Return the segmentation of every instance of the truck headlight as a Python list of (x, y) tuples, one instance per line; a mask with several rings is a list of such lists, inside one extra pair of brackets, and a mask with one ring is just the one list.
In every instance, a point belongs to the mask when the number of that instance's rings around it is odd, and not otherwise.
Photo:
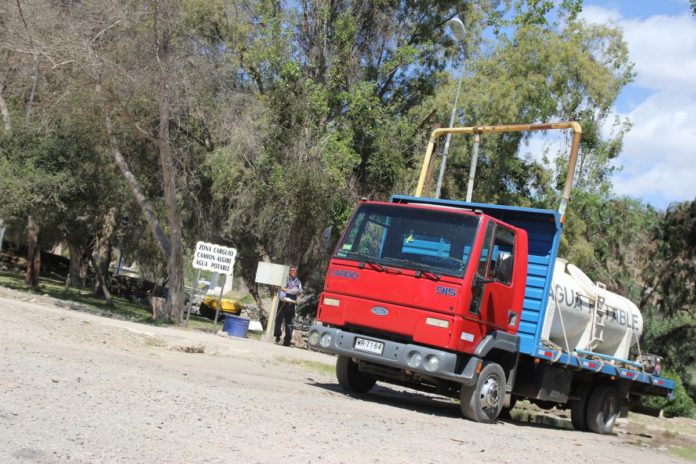
[(440, 363), (440, 362), (439, 358), (435, 355), (428, 355), (425, 359), (424, 368), (430, 372), (434, 372), (438, 370)]
[(308, 337), (308, 343), (311, 345), (316, 346), (319, 341), (319, 332), (315, 330), (310, 333)]
[(327, 333), (323, 334), (325, 335), (322, 335), (319, 341), (320, 345), (324, 348), (328, 348), (331, 344), (332, 339), (331, 334)]
[(422, 355), (418, 352), (417, 351), (413, 351), (408, 355), (407, 362), (408, 365), (413, 368), (419, 368), (422, 363)]

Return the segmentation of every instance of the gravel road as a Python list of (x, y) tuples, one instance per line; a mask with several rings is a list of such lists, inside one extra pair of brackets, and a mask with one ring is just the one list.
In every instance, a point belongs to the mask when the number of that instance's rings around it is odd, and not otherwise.
[[(57, 306), (52, 299), (0, 289), (0, 463), (420, 463), (468, 462), (531, 463), (664, 463), (685, 462), (655, 447), (636, 445), (637, 439), (622, 431), (610, 436), (581, 433), (560, 427), (520, 421), (503, 421), (487, 426), (460, 419), (456, 402), (378, 383), (375, 393), (354, 399), (341, 392), (330, 370), (334, 358), (323, 354), (246, 339), (231, 338), (168, 327), (155, 327), (101, 317)], [(189, 353), (179, 350), (204, 345), (205, 353)]]

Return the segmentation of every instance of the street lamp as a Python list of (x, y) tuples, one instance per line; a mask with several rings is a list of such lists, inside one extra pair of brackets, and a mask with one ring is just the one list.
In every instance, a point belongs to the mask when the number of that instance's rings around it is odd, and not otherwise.
[[(439, 173), (436, 186), (435, 198), (440, 198), (442, 182), (446, 165), (448, 151), (449, 149), (451, 134), (448, 133), (445, 141)], [(446, 22), (450, 30), (458, 42), (464, 43), (466, 37), (464, 25), (460, 19), (456, 18), (453, 18)], [(451, 129), (453, 126), (461, 87), (464, 75), (463, 68), (462, 70), (458, 84), (454, 105), (452, 109), (449, 125)]]

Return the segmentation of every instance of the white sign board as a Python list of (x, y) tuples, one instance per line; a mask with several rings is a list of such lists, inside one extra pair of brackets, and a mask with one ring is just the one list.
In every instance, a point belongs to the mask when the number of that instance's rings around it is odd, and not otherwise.
[(278, 287), (283, 287), (287, 284), (287, 280), (289, 272), (289, 267), (284, 265), (264, 262), (259, 262), (258, 265), (256, 275), (255, 282)]
[(193, 267), (197, 269), (206, 270), (232, 276), (237, 249), (200, 241), (196, 243), (196, 248), (193, 259)]

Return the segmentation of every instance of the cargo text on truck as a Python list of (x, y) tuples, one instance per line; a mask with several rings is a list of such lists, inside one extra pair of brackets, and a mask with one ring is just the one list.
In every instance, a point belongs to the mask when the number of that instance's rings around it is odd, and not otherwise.
[[(573, 121), (559, 123), (436, 129), (431, 136), (415, 196), (394, 195), (389, 202), (363, 201), (355, 212), (332, 255), (318, 309), (317, 322), (310, 329), (308, 340), (311, 346), (337, 355), (336, 373), (339, 384), (349, 392), (368, 392), (378, 380), (459, 398), (463, 417), (480, 422), (494, 422), (504, 408), (511, 408), (519, 397), (544, 407), (570, 408), (573, 428), (605, 434), (611, 432), (616, 418), (644, 395), (674, 396), (674, 382), (661, 377), (639, 348), (639, 359), (629, 359), (631, 347), (636, 346), (644, 324), (638, 308), (626, 298), (609, 292), (603, 284), (592, 282), (581, 270), (557, 256), (564, 215), (569, 200), (582, 127)], [(436, 139), (445, 134), (481, 134), (489, 132), (535, 131), (552, 129), (572, 130), (572, 143), (565, 184), (558, 211), (428, 198), (422, 196)]]

